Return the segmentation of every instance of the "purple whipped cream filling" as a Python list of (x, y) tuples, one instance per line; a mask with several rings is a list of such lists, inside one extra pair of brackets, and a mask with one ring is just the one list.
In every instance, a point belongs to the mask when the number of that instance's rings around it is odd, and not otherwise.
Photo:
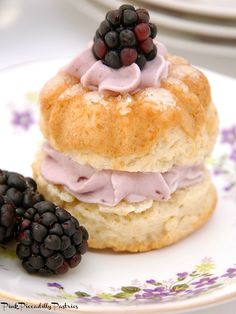
[(72, 194), (79, 200), (84, 202), (102, 204), (108, 206), (114, 206), (123, 200), (131, 203), (140, 202), (149, 199), (158, 201), (170, 199), (172, 193), (179, 189), (187, 187), (202, 181), (204, 170), (204, 165), (182, 166), (174, 166), (168, 171), (163, 173), (153, 172), (132, 172), (109, 170), (102, 170), (96, 169), (88, 165), (81, 165), (74, 161), (69, 157), (55, 150), (47, 143), (43, 147), (45, 155), (41, 165), (41, 173), (44, 178), (51, 183), (62, 185), (66, 190)]
[(63, 70), (71, 75), (80, 79), (81, 83), (83, 87), (101, 92), (130, 93), (134, 93), (141, 89), (148, 87), (159, 87), (161, 79), (166, 78), (168, 74), (169, 63), (165, 58), (167, 51), (166, 47), (160, 43), (156, 43), (158, 52), (157, 56), (152, 60), (147, 62), (142, 71), (140, 69), (136, 63), (134, 63), (128, 66), (124, 66), (119, 69), (113, 69), (103, 64), (101, 60), (96, 60), (92, 52), (92, 44), (89, 44), (88, 48), (79, 53)]

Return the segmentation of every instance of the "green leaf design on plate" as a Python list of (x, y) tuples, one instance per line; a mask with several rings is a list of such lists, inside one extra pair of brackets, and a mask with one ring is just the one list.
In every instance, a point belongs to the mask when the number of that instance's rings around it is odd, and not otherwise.
[(224, 285), (224, 283), (220, 283), (213, 285), (208, 288), (210, 289), (214, 289), (220, 287)]
[(208, 277), (213, 276), (213, 274), (209, 273), (205, 273), (201, 276)]
[(180, 291), (185, 290), (190, 287), (188, 286), (190, 285), (184, 284), (179, 284), (181, 285), (177, 285), (173, 286), (171, 290), (176, 291)]
[(60, 297), (64, 299), (73, 300), (74, 298), (74, 294), (67, 293), (63, 292), (61, 295), (57, 295)]
[(158, 282), (155, 282), (154, 285), (157, 286), (162, 286), (162, 283)]
[(134, 293), (139, 292), (141, 289), (135, 286), (125, 286), (121, 287), (121, 290), (126, 293), (132, 293), (130, 294)]
[(119, 299), (128, 298), (132, 296), (133, 294), (134, 293), (132, 293), (122, 292), (118, 293), (112, 296)]
[(113, 295), (109, 293), (98, 293), (97, 296), (98, 297), (102, 298), (100, 299), (108, 300), (112, 300), (113, 299)]
[(90, 294), (89, 294), (85, 292), (84, 292), (79, 291), (75, 292), (75, 295), (78, 297), (90, 297)]

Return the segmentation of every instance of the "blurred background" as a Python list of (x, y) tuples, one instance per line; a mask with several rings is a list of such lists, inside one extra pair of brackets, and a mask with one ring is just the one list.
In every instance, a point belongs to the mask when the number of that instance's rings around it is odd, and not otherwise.
[(71, 57), (81, 49), (87, 41), (91, 40), (100, 22), (104, 17), (106, 11), (113, 8), (117, 8), (120, 4), (130, 2), (139, 7), (145, 7), (150, 10), (151, 20), (157, 24), (159, 32), (158, 39), (167, 45), (170, 52), (187, 57), (193, 63), (230, 76), (236, 77), (236, 0), (139, 0), (133, 1), (107, 0), (0, 0), (0, 69), (6, 67), (23, 62), (42, 59)]

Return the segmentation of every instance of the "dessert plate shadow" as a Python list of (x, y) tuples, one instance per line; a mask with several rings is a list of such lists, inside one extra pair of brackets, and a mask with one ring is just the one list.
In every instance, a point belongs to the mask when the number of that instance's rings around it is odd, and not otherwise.
[[(64, 275), (46, 278), (29, 275), (22, 269), (13, 248), (0, 247), (0, 299), (5, 300), (25, 302), (36, 307), (46, 303), (44, 310), (50, 310), (49, 306), (57, 312), (70, 313), (76, 312), (83, 313), (155, 313), (174, 313), (188, 311), (198, 308), (228, 301), (236, 296), (236, 252), (235, 248), (236, 234), (236, 108), (233, 102), (236, 85), (236, 80), (207, 70), (203, 70), (211, 82), (213, 98), (219, 112), (221, 123), (221, 127), (217, 145), (212, 157), (208, 159), (208, 166), (211, 170), (218, 193), (218, 203), (217, 208), (211, 220), (202, 228), (181, 242), (161, 250), (144, 253), (129, 254), (125, 253), (120, 254), (109, 251), (101, 251), (91, 250), (84, 256), (80, 266)], [(65, 64), (67, 60), (45, 61), (25, 64), (6, 69), (0, 73), (0, 139), (1, 143), (0, 168), (20, 172), (25, 175), (31, 175), (31, 165), (39, 143), (42, 139), (38, 125), (38, 93), (44, 82), (57, 72), (59, 68)]]

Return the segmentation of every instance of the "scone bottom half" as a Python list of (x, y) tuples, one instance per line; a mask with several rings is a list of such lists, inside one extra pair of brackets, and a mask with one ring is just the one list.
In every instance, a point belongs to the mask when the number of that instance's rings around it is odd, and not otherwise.
[(108, 12), (96, 31), (92, 42), (45, 84), (40, 95), (40, 126), (45, 139), (39, 150), (33, 165), (33, 173), (40, 192), (49, 200), (68, 210), (86, 227), (90, 235), (88, 243), (91, 248), (100, 249), (108, 248), (118, 251), (138, 252), (161, 248), (171, 244), (187, 236), (208, 220), (216, 206), (216, 192), (204, 163), (214, 147), (218, 130), (218, 116), (212, 100), (209, 82), (203, 73), (181, 57), (171, 55), (163, 44), (155, 39), (158, 29), (151, 21), (147, 9), (137, 9), (130, 5), (123, 5), (119, 8)]

